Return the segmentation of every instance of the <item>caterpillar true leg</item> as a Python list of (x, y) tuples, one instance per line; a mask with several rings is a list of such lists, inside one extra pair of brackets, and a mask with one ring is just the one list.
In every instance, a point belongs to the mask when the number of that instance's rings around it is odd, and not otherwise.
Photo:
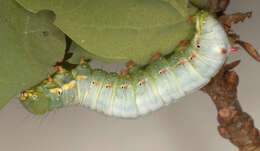
[(229, 52), (237, 50), (237, 48), (231, 46), (224, 30), (217, 20), (206, 12), (199, 12), (193, 17), (195, 22), (194, 26), (197, 31), (190, 41), (185, 40), (181, 41), (180, 45), (169, 57), (162, 57), (157, 53), (153, 54), (153, 58), (147, 67), (142, 67), (134, 65), (132, 61), (127, 63), (128, 70), (119, 75), (116, 73), (108, 73), (99, 69), (91, 69), (87, 62), (81, 61), (79, 65), (71, 71), (67, 71), (63, 69), (57, 72), (54, 76), (52, 80), (46, 80), (29, 90), (24, 91), (20, 97), (23, 104), (29, 111), (35, 114), (43, 114), (48, 111), (64, 106), (74, 104), (81, 104), (108, 115), (125, 118), (134, 118), (148, 113), (157, 110), (163, 106), (171, 103), (191, 92), (195, 91), (208, 83), (211, 78), (216, 74), (225, 61)]

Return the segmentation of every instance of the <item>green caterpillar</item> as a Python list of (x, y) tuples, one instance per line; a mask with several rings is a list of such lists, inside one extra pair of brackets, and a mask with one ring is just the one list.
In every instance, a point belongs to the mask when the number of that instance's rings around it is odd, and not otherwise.
[(34, 114), (43, 114), (54, 109), (69, 105), (80, 104), (107, 115), (125, 118), (134, 118), (148, 113), (157, 110), (163, 106), (171, 103), (191, 92), (197, 90), (207, 84), (212, 77), (216, 74), (225, 61), (229, 53), (238, 49), (230, 45), (229, 40), (224, 30), (219, 22), (212, 16), (208, 13), (203, 11), (196, 14), (193, 18), (194, 25), (196, 26), (196, 32), (191, 41), (181, 41), (180, 45), (169, 57), (163, 57), (155, 53), (150, 63), (147, 67), (138, 67), (129, 61), (128, 66), (128, 72), (122, 72), (121, 76), (116, 73), (109, 73), (99, 69), (91, 69), (86, 61), (82, 60), (77, 67), (70, 71), (61, 68), (53, 77), (46, 80), (33, 88), (25, 91), (21, 94), (20, 99), (22, 103), (28, 111)]

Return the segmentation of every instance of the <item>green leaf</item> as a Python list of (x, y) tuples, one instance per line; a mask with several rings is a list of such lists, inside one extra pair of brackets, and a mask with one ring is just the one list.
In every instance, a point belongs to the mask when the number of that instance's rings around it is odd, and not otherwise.
[(35, 13), (41, 10), (51, 10), (57, 15), (54, 24), (58, 27), (80, 46), (91, 53), (100, 58), (105, 58), (111, 60), (132, 60), (140, 64), (146, 64), (149, 60), (153, 52), (158, 51), (164, 54), (170, 53), (178, 44), (180, 40), (187, 39), (193, 35), (194, 25), (187, 21), (190, 14), (189, 10), (185, 8), (188, 1), (174, 0), (169, 1), (165, 0), (72, 0), (16, 0), (27, 9)]
[(191, 3), (197, 7), (204, 9), (202, 8), (208, 8), (209, 4), (209, 0), (190, 0)]
[(111, 60), (106, 58), (102, 58), (95, 55), (85, 50), (74, 42), (73, 41), (69, 50), (70, 51), (68, 52), (73, 54), (72, 57), (67, 60), (67, 62), (71, 63), (72, 64), (79, 64), (80, 58), (83, 57), (85, 59), (96, 60), (100, 60), (104, 62), (112, 62), (115, 60)]
[(67, 62), (71, 63), (72, 64), (79, 64), (80, 58), (82, 57), (86, 59), (90, 59), (92, 58), (92, 54), (90, 54), (82, 48), (79, 46), (74, 42), (73, 41), (69, 50), (70, 51), (68, 52), (73, 54), (72, 57), (67, 60)]
[(53, 21), (54, 17), (53, 13), (44, 11), (37, 14), (33, 14), (27, 11), (16, 2), (13, 0), (0, 0), (0, 55), (0, 101), (0, 109), (12, 99), (16, 95), (24, 89), (31, 87), (47, 77), (47, 75), (54, 72), (51, 66), (54, 62), (63, 57), (65, 48), (65, 35), (50, 22)]

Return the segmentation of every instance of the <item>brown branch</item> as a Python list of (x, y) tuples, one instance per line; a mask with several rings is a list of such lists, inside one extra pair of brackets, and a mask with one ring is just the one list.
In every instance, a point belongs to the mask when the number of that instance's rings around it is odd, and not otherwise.
[(254, 125), (252, 117), (242, 110), (242, 109), (237, 98), (237, 88), (239, 81), (238, 75), (235, 71), (231, 71), (234, 67), (238, 65), (240, 61), (236, 61), (236, 62), (223, 66), (219, 74), (214, 77), (208, 85), (201, 89), (201, 90), (209, 95), (215, 104), (218, 111), (218, 121), (220, 125), (218, 126), (218, 130), (221, 136), (225, 138), (230, 140), (232, 144), (236, 145), (241, 151), (260, 151), (260, 138), (258, 129), (254, 127)]
[[(230, 140), (231, 143), (238, 147), (240, 151), (260, 151), (260, 137), (258, 129), (254, 125), (253, 119), (250, 115), (243, 111), (238, 100), (237, 95), (237, 87), (239, 82), (239, 78), (236, 72), (231, 70), (234, 68), (240, 63), (240, 61), (236, 61), (232, 63), (223, 66), (219, 73), (213, 78), (210, 83), (203, 88), (201, 90), (209, 95), (214, 103), (217, 109), (218, 113), (217, 118), (219, 123), (218, 130), (220, 135), (225, 138)], [(216, 13), (220, 22), (221, 22), (231, 41), (239, 45), (245, 49), (247, 53), (257, 61), (260, 61), (260, 57), (255, 48), (251, 44), (244, 41), (239, 40), (240, 36), (235, 33), (231, 28), (232, 23), (243, 22), (246, 18), (250, 18), (252, 16), (252, 12), (242, 13), (237, 13), (229, 15), (225, 14), (224, 12), (227, 7), (229, 3), (229, 0), (210, 0), (211, 4), (209, 8), (208, 8), (211, 12)]]

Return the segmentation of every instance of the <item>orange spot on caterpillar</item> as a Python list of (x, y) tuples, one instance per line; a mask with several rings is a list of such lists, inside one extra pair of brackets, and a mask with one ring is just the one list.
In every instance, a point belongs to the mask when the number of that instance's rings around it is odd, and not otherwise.
[(165, 73), (166, 71), (165, 67), (164, 69), (163, 67), (159, 72), (159, 74)]
[(145, 80), (142, 80), (137, 84), (141, 85), (146, 83), (147, 81), (147, 79), (143, 79)]
[(110, 83), (106, 85), (106, 88), (111, 88), (112, 86), (112, 84)]
[(85, 63), (85, 59), (82, 57), (80, 57), (80, 64)]
[(222, 54), (226, 54), (227, 52), (227, 50), (223, 48), (224, 49), (221, 49), (220, 53)]
[(126, 64), (127, 69), (128, 68), (133, 66), (134, 62), (132, 61), (128, 61)]
[(155, 59), (159, 57), (160, 56), (162, 55), (158, 52), (154, 52), (152, 55), (152, 59)]
[(234, 52), (237, 51), (238, 51), (239, 47), (230, 47), (230, 51)]
[(191, 60), (195, 58), (197, 56), (193, 53), (192, 53), (189, 59)]
[(179, 44), (179, 46), (186, 46), (188, 43), (188, 41), (186, 40), (181, 40)]
[(123, 84), (124, 85), (120, 85), (122, 86), (120, 87), (125, 89), (129, 86), (127, 84)]
[(64, 69), (63, 70), (62, 66), (57, 66), (55, 67), (57, 71), (63, 71)]
[(21, 101), (25, 101), (29, 96), (28, 92), (27, 91), (23, 91), (20, 95), (19, 98)]
[(184, 65), (185, 63), (185, 61), (184, 60), (180, 60), (178, 64), (180, 65)]
[(142, 84), (146, 83), (147, 80), (145, 79), (141, 81), (141, 85)]
[(30, 96), (27, 94), (29, 93), (25, 91), (21, 94), (25, 97), (26, 97)]
[(123, 75), (127, 75), (128, 71), (129, 70), (121, 70), (120, 73), (120, 75), (125, 76)]
[(52, 82), (53, 80), (51, 76), (49, 74), (48, 76), (48, 82)]

